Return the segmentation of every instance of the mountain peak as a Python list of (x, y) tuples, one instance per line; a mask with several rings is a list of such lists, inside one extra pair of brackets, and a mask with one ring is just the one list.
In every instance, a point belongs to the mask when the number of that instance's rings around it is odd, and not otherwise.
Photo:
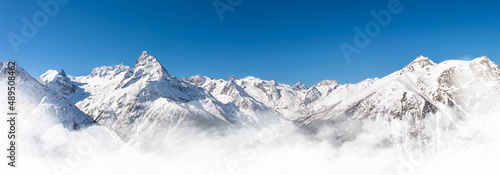
[(432, 66), (437, 64), (435, 63), (427, 57), (420, 55), (403, 69), (404, 70), (412, 72), (413, 71), (416, 69), (424, 68), (428, 66)]
[(430, 65), (435, 65), (435, 63), (427, 57), (426, 57), (422, 55), (419, 56), (410, 63), (410, 65), (415, 64), (417, 64), (423, 67)]
[(481, 57), (476, 58), (472, 61), (479, 62), (489, 62), (490, 60), (487, 56), (483, 56)]
[(136, 60), (136, 64), (138, 64), (146, 62), (151, 62), (156, 61), (157, 63), (156, 57), (149, 55), (150, 54), (146, 51), (143, 51), (140, 55), (138, 59)]
[(296, 83), (295, 86), (294, 84), (292, 88), (295, 90), (307, 90), (307, 87), (301, 82)]
[(500, 70), (500, 66), (493, 62), (486, 56), (481, 56), (483, 57), (475, 58), (475, 59), (471, 61), (474, 65), (482, 65), (486, 66), (490, 68), (493, 68), (497, 70)]
[(233, 74), (228, 81), (235, 81), (236, 79), (236, 78)]
[(220, 93), (222, 95), (226, 95), (233, 96), (238, 95), (245, 94), (245, 92), (236, 82), (236, 77), (233, 75), (224, 86)]
[(137, 60), (135, 65), (133, 66), (134, 70), (140, 72), (144, 74), (148, 74), (158, 78), (163, 77), (163, 76), (170, 77), (169, 73), (168, 72), (156, 58), (155, 56), (150, 55), (147, 51), (143, 51)]
[(64, 70), (62, 68), (61, 70), (58, 74), (61, 76), (66, 77), (67, 76)]
[(416, 62), (424, 60), (429, 60), (429, 58), (422, 55), (418, 56), (413, 62)]
[(144, 51), (141, 53), (141, 57), (144, 56), (148, 56), (150, 54), (146, 51)]
[(58, 94), (63, 97), (68, 97), (74, 93), (78, 87), (68, 78), (64, 70), (62, 68), (60, 72), (58, 72), (55, 70), (49, 70), (38, 78), (38, 82), (47, 87), (52, 91)]
[(147, 51), (143, 51), (137, 60), (135, 64), (132, 69), (128, 70), (127, 71), (124, 76), (117, 88), (123, 88), (127, 87), (132, 84), (139, 82), (143, 83), (146, 82), (150, 82), (164, 80), (171, 80), (173, 79), (168, 72), (156, 58), (155, 56), (150, 55)]
[(57, 70), (50, 69), (39, 77), (38, 81), (43, 84), (48, 82), (55, 81), (55, 80), (60, 79), (64, 81), (69, 81), (69, 79), (66, 74), (64, 70), (62, 68), (60, 72), (56, 71)]

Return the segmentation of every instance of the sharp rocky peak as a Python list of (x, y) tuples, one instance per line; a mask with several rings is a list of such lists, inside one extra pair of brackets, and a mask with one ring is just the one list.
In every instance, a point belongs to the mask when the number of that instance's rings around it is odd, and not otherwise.
[(220, 95), (234, 95), (232, 96), (239, 94), (239, 95), (248, 96), (244, 90), (236, 83), (237, 78), (235, 76), (231, 76), (231, 77), (227, 82), (221, 91)]
[(295, 90), (307, 90), (308, 88), (301, 82), (296, 83), (295, 86), (294, 84), (292, 88)]
[[(155, 57), (155, 56), (150, 55), (147, 51), (143, 51), (137, 60), (135, 64), (132, 69), (127, 71), (124, 76), (117, 88), (124, 88), (128, 86), (137, 82), (150, 82), (163, 80), (167, 80), (169, 81), (174, 79)], [(178, 80), (175, 79), (178, 84)]]
[(143, 74), (148, 74), (154, 77), (160, 78), (163, 77), (170, 77), (170, 75), (168, 72), (156, 58), (155, 56), (150, 55), (147, 51), (143, 51), (137, 60), (136, 63), (133, 68), (135, 73), (139, 72)]
[(239, 86), (236, 82), (237, 78), (233, 75), (234, 76), (231, 76), (229, 80), (227, 82), (226, 87), (239, 87)]
[(433, 66), (437, 64), (435, 63), (427, 57), (420, 55), (414, 60), (400, 71), (400, 73), (408, 72), (412, 72), (416, 70), (426, 69), (430, 66)]
[(408, 65), (409, 66), (414, 66), (418, 65), (417, 66), (422, 68), (428, 66), (435, 65), (435, 63), (427, 57), (425, 57), (421, 55), (419, 56)]
[(231, 82), (237, 81), (235, 80), (237, 79), (233, 74), (233, 77), (232, 75), (228, 81)]
[(61, 71), (59, 73), (60, 76), (67, 77), (67, 76), (64, 70), (62, 68)]

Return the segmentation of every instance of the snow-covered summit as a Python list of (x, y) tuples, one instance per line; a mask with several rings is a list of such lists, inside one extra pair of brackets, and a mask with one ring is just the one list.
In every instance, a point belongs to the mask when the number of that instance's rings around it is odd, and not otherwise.
[(170, 76), (168, 72), (156, 58), (155, 56), (150, 55), (147, 51), (143, 51), (137, 60), (133, 68), (135, 72), (139, 72), (144, 76), (150, 76), (153, 78), (171, 77)]
[(500, 73), (499, 70), (500, 72), (500, 65), (498, 65), (493, 62), (486, 56), (482, 56), (482, 57), (477, 58), (471, 61), (476, 65), (482, 65), (486, 67), (484, 68), (491, 69), (495, 72), (498, 73)]
[(39, 82), (40, 81), (46, 82), (51, 81), (57, 77), (59, 73), (58, 71), (51, 69), (47, 71), (38, 78)]
[(301, 82), (296, 83), (295, 86), (294, 84), (292, 88), (295, 90), (300, 91), (309, 89)]
[(408, 71), (412, 72), (416, 70), (424, 69), (425, 70), (429, 70), (427, 69), (429, 66), (433, 66), (437, 64), (435, 63), (427, 57), (421, 55), (419, 56), (409, 64), (401, 70), (404, 72), (404, 71)]
[(40, 76), (38, 80), (39, 82), (47, 87), (52, 91), (57, 93), (58, 94), (63, 97), (67, 97), (72, 95), (76, 90), (78, 88), (77, 85), (72, 82), (71, 81), (66, 74), (65, 71), (61, 69), (60, 73), (55, 70), (49, 70), (45, 73)]
[(159, 82), (162, 80), (171, 80), (172, 78), (168, 72), (156, 58), (157, 57), (150, 55), (147, 51), (143, 51), (140, 55), (132, 69), (128, 70), (118, 87), (126, 87), (132, 84), (137, 82), (141, 83), (150, 82)]

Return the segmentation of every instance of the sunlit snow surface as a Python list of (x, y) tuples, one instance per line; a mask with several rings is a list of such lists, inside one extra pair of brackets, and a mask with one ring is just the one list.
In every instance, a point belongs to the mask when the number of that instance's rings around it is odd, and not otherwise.
[[(219, 101), (241, 103), (264, 108), (274, 108), (289, 119), (299, 119), (305, 108), (300, 107), (301, 100), (310, 97), (307, 110), (316, 111), (304, 126), (292, 121), (272, 123), (253, 128), (249, 127), (225, 127), (221, 130), (204, 128), (197, 125), (180, 125), (182, 117), (173, 117), (165, 129), (153, 127), (164, 127), (145, 119), (133, 126), (133, 138), (127, 141), (111, 127), (114, 120), (109, 118), (110, 125), (88, 125), (89, 120), (82, 116), (78, 109), (70, 106), (63, 94), (50, 93), (33, 79), (26, 78), (24, 88), (19, 95), (18, 150), (17, 168), (2, 166), (2, 172), (24, 174), (203, 174), (211, 175), (234, 174), (382, 174), (386, 175), (413, 174), (498, 174), (500, 170), (500, 122), (497, 84), (479, 84), (486, 82), (495, 82), (485, 67), (458, 61), (448, 61), (430, 69), (429, 74), (425, 73), (426, 64), (434, 64), (419, 56), (410, 66), (381, 79), (371, 79), (352, 85), (340, 85), (333, 81), (324, 81), (307, 90), (298, 86), (292, 87), (250, 77), (226, 81), (212, 80), (196, 86), (210, 86), (214, 84), (213, 96), (190, 96), (193, 100), (187, 104), (175, 105), (164, 101), (144, 102), (153, 111), (167, 108), (178, 111), (193, 110), (195, 114), (210, 114), (223, 121), (227, 111), (217, 108)], [(117, 75), (124, 76), (130, 68), (121, 65), (113, 67), (101, 67), (92, 73), (102, 78), (92, 80), (103, 82), (101, 87), (87, 88), (89, 92), (79, 89), (68, 99), (73, 102), (81, 102), (77, 106), (99, 109), (102, 101), (110, 104), (106, 107), (120, 109), (115, 100), (108, 102), (104, 96), (96, 103), (85, 99), (101, 92), (113, 91), (116, 87), (107, 85), (119, 84), (131, 88), (140, 88), (121, 81), (106, 78)], [(399, 119), (376, 113), (383, 110), (401, 110), (399, 106), (391, 106), (395, 99), (399, 101), (403, 91), (416, 95), (413, 104), (428, 99), (436, 103), (440, 110), (421, 119), (411, 117), (410, 111)], [(347, 97), (352, 101), (382, 103), (372, 109), (369, 105), (356, 108), (358, 112), (367, 110), (378, 114), (362, 117), (363, 113), (356, 113), (352, 116), (338, 116), (331, 118), (319, 114), (335, 114), (328, 105)], [(274, 96), (264, 96), (258, 88), (275, 84), (284, 98), (273, 100)], [(446, 93), (453, 100), (467, 105), (460, 108), (446, 106), (447, 102), (437, 104), (441, 96), (437, 93)], [(438, 84), (439, 77), (455, 82), (469, 80), (467, 86), (447, 87), (446, 83)], [(157, 71), (142, 77), (157, 79), (169, 73), (159, 67)], [(442, 73), (452, 67), (461, 74), (452, 74), (459, 76), (447, 77)], [(140, 72), (134, 71), (127, 80), (140, 82), (148, 80), (132, 78)], [(82, 127), (76, 130), (71, 127), (71, 123), (81, 123)], [(45, 81), (60, 74), (53, 72), (45, 77)], [(251, 111), (242, 110), (243, 116), (252, 116)], [(366, 98), (365, 90), (377, 94)], [(335, 107), (350, 107), (345, 101)], [(171, 93), (165, 91), (172, 98), (184, 98)], [(201, 110), (208, 104), (213, 104), (208, 111)], [(7, 131), (6, 124), (0, 124), (0, 130)], [(0, 83), (6, 84), (3, 72)], [(65, 115), (60, 115), (68, 109), (74, 110)], [(2, 103), (6, 96), (3, 92), (0, 96)], [(82, 88), (93, 84), (77, 84)], [(0, 113), (5, 114), (7, 109), (1, 108)], [(119, 90), (110, 96), (122, 94)], [(326, 94), (340, 92), (337, 96)], [(474, 61), (481, 62), (486, 59), (482, 58)], [(6, 138), (0, 137), (4, 144)], [(174, 87), (178, 84), (167, 84)]]

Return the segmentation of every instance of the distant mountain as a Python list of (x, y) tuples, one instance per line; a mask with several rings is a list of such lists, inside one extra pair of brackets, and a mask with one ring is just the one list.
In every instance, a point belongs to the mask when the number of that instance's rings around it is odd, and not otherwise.
[(59, 72), (55, 70), (50, 70), (45, 73), (39, 77), (38, 81), (42, 84), (49, 88), (52, 91), (58, 94), (63, 97), (68, 97), (74, 94), (78, 87), (75, 83), (71, 82), (71, 80), (66, 76), (64, 69)]
[(253, 128), (291, 122), (300, 125), (314, 125), (330, 120), (349, 118), (355, 119), (374, 118), (387, 120), (422, 119), (429, 115), (440, 114), (452, 116), (459, 118), (471, 112), (485, 112), (496, 106), (490, 101), (496, 101), (500, 95), (500, 67), (485, 57), (469, 61), (450, 60), (437, 64), (426, 57), (420, 56), (402, 69), (382, 78), (367, 79), (355, 84), (341, 84), (333, 80), (324, 80), (309, 88), (299, 82), (293, 86), (252, 77), (240, 79), (232, 77), (228, 80), (214, 79), (199, 75), (186, 78), (179, 78), (172, 76), (155, 57), (144, 51), (132, 68), (123, 65), (96, 67), (89, 76), (68, 78), (63, 71), (57, 72), (50, 70), (39, 78), (39, 81), (62, 96), (72, 100), (79, 108), (101, 124), (115, 131), (124, 139), (138, 141), (140, 134), (155, 135), (183, 124), (207, 129), (229, 128), (236, 127)]

